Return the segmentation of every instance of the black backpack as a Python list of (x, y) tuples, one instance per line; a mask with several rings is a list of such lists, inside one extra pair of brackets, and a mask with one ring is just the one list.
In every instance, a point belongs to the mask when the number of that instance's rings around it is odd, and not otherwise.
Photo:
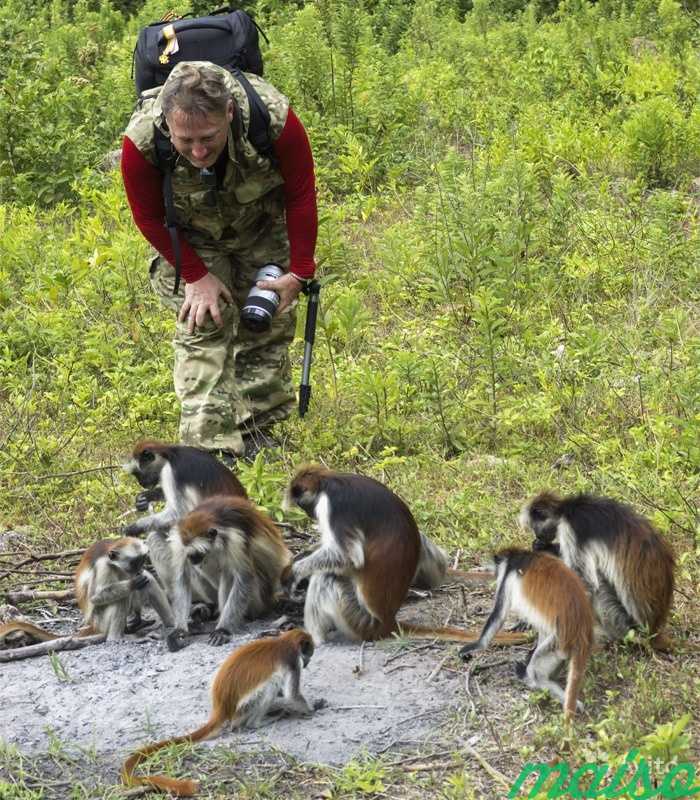
[[(163, 84), (175, 65), (183, 61), (208, 61), (231, 71), (246, 93), (250, 109), (250, 117), (247, 137), (257, 152), (274, 163), (274, 151), (269, 132), (270, 116), (267, 108), (243, 72), (263, 75), (263, 63), (259, 45), (258, 32), (267, 40), (263, 32), (246, 12), (223, 7), (204, 17), (194, 18), (165, 19), (148, 25), (140, 30), (133, 55), (132, 74), (138, 94)], [(178, 292), (180, 282), (181, 258), (176, 226), (172, 190), (172, 171), (177, 157), (169, 139), (154, 125), (154, 138), (157, 166), (164, 173), (163, 190), (167, 226), (173, 246), (176, 260), (174, 295)]]

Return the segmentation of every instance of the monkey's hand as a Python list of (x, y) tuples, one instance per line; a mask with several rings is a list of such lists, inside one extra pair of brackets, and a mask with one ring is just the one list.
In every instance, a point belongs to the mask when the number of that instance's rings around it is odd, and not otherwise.
[(220, 646), (231, 641), (231, 632), (224, 628), (216, 628), (210, 635), (209, 640), (209, 644), (216, 646)]
[(167, 648), (170, 652), (176, 652), (187, 646), (186, 633), (180, 629), (176, 629), (166, 632), (165, 640)]
[(532, 627), (528, 623), (523, 621), (518, 622), (508, 629), (511, 632), (515, 632), (524, 633), (530, 631)]
[(532, 546), (533, 551), (540, 552), (546, 552), (558, 557), (560, 556), (560, 548), (558, 544), (554, 542), (547, 542), (540, 539), (536, 538)]
[(164, 495), (160, 487), (156, 487), (154, 488), (145, 490), (137, 495), (135, 499), (135, 507), (138, 512), (147, 512), (151, 502), (161, 501), (164, 500)]
[(295, 570), (295, 565), (293, 564), (286, 569), (281, 578), (282, 587), (289, 599), (299, 599), (299, 586), (305, 579), (300, 576)]
[(132, 578), (130, 582), (130, 586), (132, 590), (140, 591), (144, 589), (149, 586), (149, 576), (145, 572), (141, 572), (136, 576)]
[(469, 661), (474, 653), (478, 651), (480, 648), (477, 642), (473, 642), (465, 645), (460, 649), (458, 654), (461, 659), (465, 661)]
[(130, 524), (123, 527), (121, 531), (122, 536), (127, 537), (132, 537), (140, 535), (143, 532), (137, 521)]

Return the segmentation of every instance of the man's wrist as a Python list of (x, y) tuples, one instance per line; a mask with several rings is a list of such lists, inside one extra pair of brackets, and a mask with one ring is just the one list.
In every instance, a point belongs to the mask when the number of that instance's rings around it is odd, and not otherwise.
[(291, 271), (288, 274), (294, 278), (300, 283), (302, 288), (306, 288), (310, 284), (313, 279), (308, 277), (303, 277)]

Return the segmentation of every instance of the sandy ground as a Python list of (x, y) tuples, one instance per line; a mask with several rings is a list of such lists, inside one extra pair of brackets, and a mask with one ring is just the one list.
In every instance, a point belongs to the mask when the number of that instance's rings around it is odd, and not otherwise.
[[(188, 647), (176, 653), (168, 653), (160, 642), (151, 640), (107, 643), (58, 654), (69, 680), (60, 680), (47, 655), (0, 665), (0, 736), (29, 756), (48, 751), (51, 735), (99, 754), (122, 754), (147, 741), (190, 732), (207, 720), (210, 708), (209, 686), (216, 669), (235, 646), (251, 640), (271, 623), (253, 623), (232, 643), (219, 648), (209, 646), (206, 636), (193, 637)], [(311, 719), (282, 719), (255, 731), (224, 734), (216, 743), (236, 742), (237, 746), (273, 746), (304, 762), (342, 765), (361, 752), (378, 753), (398, 742), (416, 739), (456, 708), (462, 677), (459, 671), (439, 669), (458, 647), (453, 643), (393, 642), (358, 644), (332, 642), (318, 647), (302, 678), (302, 691), (311, 703), (322, 698), (328, 704)], [(410, 618), (416, 618), (414, 605)]]

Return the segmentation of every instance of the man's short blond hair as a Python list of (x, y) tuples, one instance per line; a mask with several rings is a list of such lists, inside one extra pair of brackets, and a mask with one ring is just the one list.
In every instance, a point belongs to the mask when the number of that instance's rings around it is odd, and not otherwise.
[(181, 62), (167, 80), (160, 95), (162, 111), (166, 118), (176, 110), (187, 116), (207, 116), (211, 114), (222, 115), (226, 113), (231, 96), (231, 91), (227, 85), (222, 71), (212, 66), (200, 63)]

